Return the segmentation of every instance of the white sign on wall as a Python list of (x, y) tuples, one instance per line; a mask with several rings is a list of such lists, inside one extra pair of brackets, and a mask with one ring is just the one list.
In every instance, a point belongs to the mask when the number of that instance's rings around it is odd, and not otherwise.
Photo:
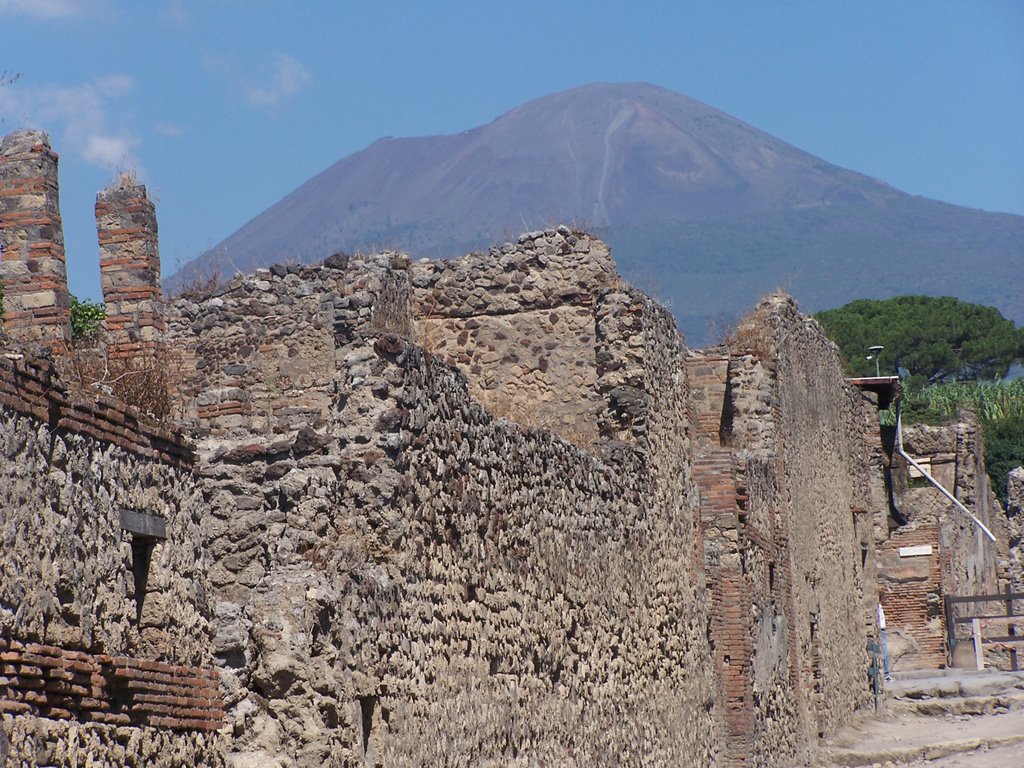
[(925, 545), (911, 546), (899, 548), (899, 557), (910, 557), (926, 555), (931, 555), (933, 551), (932, 545), (928, 544)]

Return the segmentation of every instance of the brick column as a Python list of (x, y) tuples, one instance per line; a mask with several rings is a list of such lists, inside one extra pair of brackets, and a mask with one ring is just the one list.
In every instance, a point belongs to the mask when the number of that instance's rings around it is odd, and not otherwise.
[(16, 341), (38, 343), (60, 350), (65, 349), (70, 340), (70, 314), (62, 226), (59, 210), (58, 155), (51, 149), (48, 136), (44, 132), (27, 130), (9, 134), (0, 141), (0, 273), (4, 288), (4, 331)]
[(101, 280), (106, 312), (105, 326), (109, 358), (135, 358), (151, 356), (162, 342), (165, 327), (163, 318), (156, 216), (154, 204), (149, 200), (145, 186), (134, 184), (133, 180), (122, 177), (110, 187), (98, 193), (95, 208), (100, 255)]

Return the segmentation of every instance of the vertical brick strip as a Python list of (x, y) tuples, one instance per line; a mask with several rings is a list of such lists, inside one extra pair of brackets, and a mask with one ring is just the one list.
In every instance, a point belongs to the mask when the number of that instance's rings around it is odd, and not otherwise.
[(723, 765), (733, 768), (754, 764), (755, 716), (753, 697), (753, 645), (752, 596), (740, 562), (740, 510), (733, 455), (728, 449), (709, 448), (695, 461), (694, 472), (701, 495), (701, 517), (708, 549), (708, 584), (712, 598), (712, 627), (713, 651), (717, 675), (720, 722), (726, 735), (726, 750)]
[(106, 312), (105, 328), (108, 342), (108, 356), (115, 359), (132, 358), (137, 359), (153, 356), (162, 342), (165, 327), (164, 322), (160, 281), (160, 265), (155, 207), (148, 197), (145, 186), (134, 184), (122, 177), (110, 187), (98, 193), (95, 208), (100, 255), (101, 280)]
[(62, 352), (70, 340), (70, 313), (61, 217), (59, 212), (58, 155), (51, 149), (48, 136), (40, 131), (18, 131), (0, 139), (0, 275), (4, 288), (4, 329), (9, 336), (22, 343), (38, 343)]
[[(885, 612), (888, 632), (898, 629), (913, 639), (918, 649), (916, 655), (903, 659), (900, 669), (936, 669), (946, 666), (946, 628), (941, 599), (943, 592), (941, 558), (945, 549), (941, 546), (939, 523), (931, 522), (897, 529), (882, 549), (882, 565), (880, 569), (880, 601)], [(899, 548), (928, 545), (932, 547), (932, 554), (906, 558), (900, 558)]]

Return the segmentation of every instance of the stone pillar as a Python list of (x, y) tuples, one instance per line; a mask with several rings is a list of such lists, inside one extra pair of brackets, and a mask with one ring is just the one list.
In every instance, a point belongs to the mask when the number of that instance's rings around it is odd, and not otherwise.
[(156, 216), (154, 204), (149, 200), (145, 186), (135, 184), (133, 179), (123, 175), (113, 185), (98, 193), (95, 209), (100, 253), (101, 280), (106, 312), (105, 329), (107, 333), (108, 357), (115, 359), (150, 357), (161, 344), (165, 327), (163, 314)]
[(3, 329), (14, 341), (37, 343), (59, 350), (65, 349), (70, 341), (70, 314), (62, 226), (59, 210), (58, 155), (51, 149), (48, 136), (41, 131), (26, 130), (13, 133), (0, 140), (0, 274), (4, 289)]

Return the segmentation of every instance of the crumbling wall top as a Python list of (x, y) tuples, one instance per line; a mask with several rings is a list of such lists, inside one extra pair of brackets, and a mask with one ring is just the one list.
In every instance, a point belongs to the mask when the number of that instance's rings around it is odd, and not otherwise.
[(35, 147), (43, 147), (50, 149), (50, 139), (46, 132), (34, 129), (25, 129), (10, 133), (0, 138), (0, 154), (13, 155), (32, 151)]

